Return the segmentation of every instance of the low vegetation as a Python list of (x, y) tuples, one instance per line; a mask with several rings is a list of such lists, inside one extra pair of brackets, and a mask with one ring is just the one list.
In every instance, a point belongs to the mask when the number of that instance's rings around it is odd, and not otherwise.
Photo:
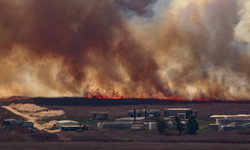
[(168, 123), (162, 118), (158, 118), (156, 119), (156, 123), (159, 133), (160, 131), (160, 134), (166, 133), (168, 128)]
[(198, 129), (197, 133), (204, 132), (208, 132), (209, 130), (209, 123), (211, 122), (209, 117), (199, 117), (198, 116), (197, 121), (199, 125), (199, 131)]
[(177, 116), (176, 115), (173, 121), (173, 123), (176, 127), (177, 132), (178, 131), (180, 135), (182, 135), (182, 131), (186, 130), (185, 129), (185, 124), (181, 123), (181, 119)]
[(199, 125), (195, 117), (191, 115), (190, 117), (189, 115), (188, 121), (186, 123), (186, 134), (193, 135), (197, 134), (197, 130), (199, 129)]

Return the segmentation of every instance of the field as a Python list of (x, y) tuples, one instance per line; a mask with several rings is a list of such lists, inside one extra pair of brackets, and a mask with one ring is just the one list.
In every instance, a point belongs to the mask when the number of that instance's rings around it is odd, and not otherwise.
[[(108, 101), (109, 100), (87, 99), (75, 99), (65, 98), (68, 100), (62, 99), (45, 99), (40, 98), (30, 100), (28, 101), (37, 105), (49, 108), (55, 110), (61, 110), (65, 111), (65, 115), (55, 118), (49, 118), (40, 121), (43, 123), (49, 120), (58, 119), (71, 119), (79, 121), (88, 125), (96, 125), (97, 121), (91, 121), (89, 111), (110, 111), (111, 119), (126, 116), (128, 109), (143, 108), (146, 106), (150, 109), (161, 109), (162, 113), (164, 108), (173, 107), (189, 107), (198, 111), (198, 121), (201, 129), (199, 130), (197, 135), (185, 135), (179, 136), (176, 131), (171, 130), (168, 135), (161, 135), (156, 131), (151, 131), (147, 130), (143, 131), (118, 130), (112, 129), (107, 129), (79, 132), (72, 132), (48, 133), (44, 132), (32, 133), (14, 126), (0, 126), (0, 148), (3, 147), (6, 149), (81, 149), (134, 149), (191, 149), (249, 149), (250, 143), (250, 130), (241, 131), (215, 132), (208, 131), (208, 116), (215, 114), (250, 114), (250, 103), (200, 103), (198, 102), (188, 103), (147, 100), (146, 101), (138, 100), (121, 101), (119, 103), (114, 100)], [(2, 108), (0, 108), (0, 119), (9, 118), (24, 119), (13, 114)], [(2, 105), (6, 105), (5, 101)]]
[(81, 142), (59, 143), (49, 143), (45, 142), (43, 143), (11, 143), (0, 143), (0, 146), (4, 147), (5, 149), (6, 150), (21, 149), (26, 150), (49, 150), (51, 149), (56, 150), (60, 150), (81, 149), (94, 149), (98, 150), (121, 149), (126, 150), (137, 149), (146, 150), (144, 149), (153, 150), (165, 149), (176, 150), (190, 149), (193, 150), (234, 150), (239, 149), (244, 150), (248, 150), (250, 146), (250, 144), (240, 144), (242, 145), (234, 144), (206, 143), (154, 143), (154, 144), (146, 142), (137, 143), (131, 142), (114, 142), (110, 143), (104, 142)]
[(89, 111), (111, 111), (110, 115), (115, 117), (120, 116), (127, 116), (127, 111), (135, 108), (140, 110), (146, 106), (150, 109), (161, 109), (162, 115), (164, 109), (169, 107), (174, 108), (182, 107), (187, 108), (192, 108), (198, 111), (198, 116), (208, 116), (216, 114), (218, 115), (243, 114), (250, 114), (250, 101), (240, 102), (222, 102), (224, 101), (216, 102), (180, 102), (149, 99), (97, 99), (75, 98), (32, 98), (31, 101), (37, 105), (46, 107), (50, 109), (57, 110), (64, 110), (67, 116), (84, 117), (82, 116), (88, 117), (90, 116)]

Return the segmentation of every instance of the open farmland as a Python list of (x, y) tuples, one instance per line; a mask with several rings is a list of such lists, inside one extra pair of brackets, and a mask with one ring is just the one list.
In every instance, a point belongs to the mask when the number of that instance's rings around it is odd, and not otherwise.
[(250, 146), (250, 144), (246, 144), (238, 145), (234, 144), (216, 143), (210, 144), (212, 143), (154, 143), (154, 144), (146, 142), (137, 143), (131, 142), (125, 142), (127, 143), (121, 142), (110, 143), (106, 142), (81, 142), (59, 143), (52, 143), (45, 142), (41, 143), (14, 143), (16, 144), (10, 143), (0, 143), (0, 146), (5, 147), (5, 150), (21, 149), (30, 150), (45, 150), (43, 149), (50, 150), (59, 150), (80, 149), (94, 149), (98, 150), (100, 149), (104, 150), (117, 149), (128, 149), (126, 150), (135, 149), (139, 149), (143, 150), (147, 149), (152, 150), (166, 149), (179, 150), (187, 149), (198, 150), (211, 150), (209, 149), (218, 150), (236, 150), (234, 149), (248, 150)]
[[(202, 127), (207, 125), (207, 116), (215, 114), (240, 114), (238, 113), (250, 114), (250, 103), (201, 103), (195, 102), (191, 103), (185, 102), (173, 102), (154, 100), (131, 100), (127, 102), (121, 100), (120, 104), (112, 101), (95, 99), (83, 99), (67, 98), (68, 103), (63, 99), (58, 98), (54, 99), (43, 99), (43, 101), (32, 99), (32, 103), (33, 103), (42, 107), (46, 107), (51, 110), (62, 110), (66, 113), (59, 119), (68, 119), (72, 118), (79, 119), (83, 118), (83, 123), (87, 123), (86, 119), (90, 117), (89, 111), (111, 111), (110, 115), (112, 119), (122, 116), (126, 116), (127, 110), (137, 108), (142, 108), (147, 105), (149, 109), (161, 109), (162, 112), (164, 108), (173, 107), (189, 107), (198, 110), (199, 122), (202, 129), (198, 131), (198, 135), (185, 135), (179, 136), (177, 132), (171, 130), (168, 135), (161, 135), (156, 131), (137, 131), (123, 130), (107, 129), (79, 132), (65, 132), (53, 133), (53, 134), (44, 132), (38, 133), (31, 133), (15, 127), (1, 125), (1, 136), (0, 147), (4, 147), (6, 149), (15, 149), (19, 148), (26, 149), (77, 149), (81, 148), (92, 149), (160, 149), (164, 149), (167, 147), (171, 149), (223, 149), (247, 149), (250, 145), (250, 130), (242, 131), (218, 132), (207, 131), (207, 128)], [(13, 114), (1, 107), (0, 110), (1, 118), (5, 118), (24, 119), (21, 117)], [(47, 144), (42, 144), (38, 142), (44, 142)], [(88, 123), (97, 123), (93, 121)]]
[(238, 102), (229, 102), (225, 101), (213, 102), (181, 102), (169, 101), (153, 99), (98, 99), (76, 98), (32, 98), (32, 102), (37, 105), (46, 107), (50, 109), (57, 110), (63, 110), (67, 116), (84, 117), (90, 116), (89, 111), (111, 111), (110, 116), (126, 116), (128, 110), (142, 108), (146, 106), (150, 109), (161, 109), (161, 114), (163, 114), (163, 109), (168, 107), (175, 108), (181, 107), (184, 108), (192, 108), (198, 111), (198, 116), (208, 116), (216, 114), (218, 115), (245, 114), (250, 114), (250, 101)]
[[(13, 125), (4, 125), (2, 122), (3, 119), (8, 119), (10, 118), (20, 120), (24, 120), (26, 119), (9, 111), (8, 110), (1, 107), (0, 108), (0, 121), (1, 119), (0, 128), (0, 142), (36, 142), (55, 141), (59, 141), (58, 136), (58, 135), (45, 132), (33, 133), (29, 130), (27, 130), (19, 126)], [(1, 145), (0, 147), (1, 149)]]

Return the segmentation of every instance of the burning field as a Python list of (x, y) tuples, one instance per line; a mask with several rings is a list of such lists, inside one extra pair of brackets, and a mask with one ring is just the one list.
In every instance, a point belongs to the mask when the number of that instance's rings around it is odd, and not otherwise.
[[(220, 150), (225, 146), (232, 149), (238, 148), (247, 149), (250, 143), (249, 134), (249, 129), (242, 131), (217, 132), (209, 131), (209, 123), (214, 122), (209, 120), (209, 115), (225, 115), (250, 114), (250, 69), (250, 0), (245, 0), (0, 0), (0, 119), (19, 119), (34, 125), (40, 133), (33, 133), (16, 125), (0, 124), (0, 148), (4, 146), (13, 149), (15, 145), (1, 142), (18, 142), (16, 147), (27, 146), (33, 146), (29, 149), (45, 149), (56, 148), (54, 144), (63, 149), (68, 149), (75, 145), (82, 148), (82, 141), (85, 146), (98, 149), (123, 148), (131, 149), (135, 145), (139, 149), (164, 149), (168, 145), (178, 149), (189, 148), (190, 144), (200, 150), (200, 144), (209, 149), (212, 144)], [(98, 128), (97, 123), (92, 117), (100, 119), (89, 112), (104, 113), (109, 112), (108, 122), (114, 121), (118, 118), (128, 116), (128, 111), (132, 109), (157, 109), (157, 113), (166, 114), (165, 108), (189, 108), (187, 107), (197, 110), (200, 129), (195, 136), (188, 135), (178, 136), (174, 130), (168, 135), (161, 136), (155, 131), (151, 131), (146, 129), (139, 131), (104, 129)], [(57, 120), (73, 120), (86, 125), (86, 131), (68, 132), (58, 132), (55, 125)], [(50, 146), (46, 148), (46, 144), (35, 144), (31, 142), (48, 142)], [(178, 113), (185, 116), (190, 113), (186, 113)], [(59, 143), (49, 143), (54, 141)]]
[(0, 97), (16, 95), (32, 97), (41, 96), (48, 97), (67, 96), (90, 97), (95, 96), (103, 98), (139, 98), (137, 97), (166, 99), (176, 97), (189, 100), (209, 98), (215, 99), (232, 100), (250, 99), (250, 89), (248, 84), (250, 79), (249, 26), (250, 4), (248, 0), (138, 0), (63, 0), (36, 0), (0, 0)]

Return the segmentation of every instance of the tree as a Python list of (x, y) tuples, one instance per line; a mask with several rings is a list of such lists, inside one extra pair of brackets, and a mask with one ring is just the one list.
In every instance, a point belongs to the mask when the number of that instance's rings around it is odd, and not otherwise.
[(197, 133), (198, 128), (199, 130), (199, 126), (197, 121), (195, 117), (191, 115), (191, 117), (190, 115), (186, 124), (186, 133), (190, 135), (198, 134)]
[(185, 130), (185, 125), (182, 123), (181, 122), (180, 118), (177, 116), (176, 115), (173, 121), (173, 123), (176, 127), (176, 130), (178, 130), (180, 135), (183, 133), (181, 132)]
[(161, 134), (165, 133), (168, 127), (168, 123), (162, 118), (157, 118), (156, 121), (156, 123), (158, 130)]

